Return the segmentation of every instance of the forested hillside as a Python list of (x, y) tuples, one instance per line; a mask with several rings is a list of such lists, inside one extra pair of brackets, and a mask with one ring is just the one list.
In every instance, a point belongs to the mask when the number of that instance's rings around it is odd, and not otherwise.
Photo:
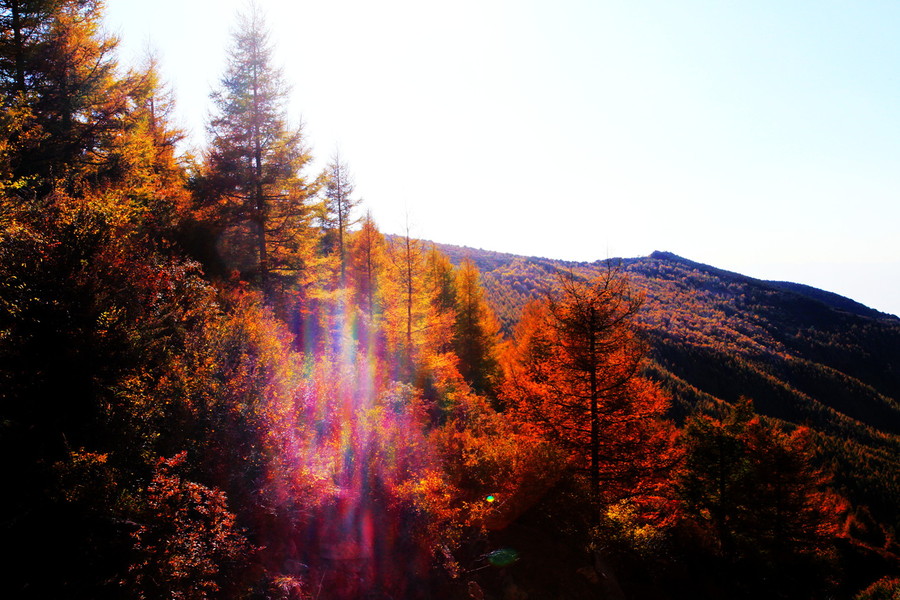
[(610, 265), (627, 275), (634, 287), (644, 293), (644, 303), (636, 317), (650, 345), (648, 371), (670, 391), (674, 402), (673, 413), (679, 420), (696, 411), (719, 414), (723, 402), (734, 405), (741, 397), (752, 398), (756, 411), (794, 425), (808, 425), (818, 432), (842, 484), (895, 527), (899, 526), (900, 487), (897, 476), (900, 471), (900, 318), (875, 311), (846, 298), (800, 284), (762, 281), (687, 260), (669, 253), (655, 252), (650, 257), (579, 263), (511, 255), (440, 244), (454, 262), (468, 257), (480, 267), (489, 302), (497, 311), (505, 329), (510, 331), (527, 302), (552, 290), (558, 270), (571, 271), (589, 279), (605, 272)]
[(317, 173), (306, 134), (286, 113), (287, 94), (261, 12), (253, 4), (237, 19), (224, 70), (211, 96), (206, 145), (195, 155), (180, 152), (182, 133), (169, 122), (173, 102), (152, 59), (138, 69), (118, 64), (115, 39), (103, 31), (101, 0), (0, 0), (0, 449), (5, 486), (0, 505), (0, 534), (10, 552), (0, 561), (4, 597), (181, 599), (532, 598), (874, 598), (900, 590), (897, 548), (897, 320), (798, 286), (757, 282), (663, 255), (626, 262), (621, 272), (601, 264), (571, 264), (434, 247), (409, 235), (384, 236), (355, 193), (350, 167), (338, 153)]

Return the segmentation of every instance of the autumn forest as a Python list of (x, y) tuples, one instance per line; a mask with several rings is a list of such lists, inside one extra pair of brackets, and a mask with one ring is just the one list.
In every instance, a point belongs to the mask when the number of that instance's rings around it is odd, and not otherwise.
[(274, 60), (264, 15), (252, 3), (235, 21), (226, 67), (210, 97), (205, 147), (190, 153), (172, 119), (174, 103), (153, 59), (131, 69), (117, 62), (117, 40), (102, 29), (103, 0), (0, 0), (0, 435), (4, 484), (0, 522), (4, 598), (353, 599), (813, 599), (896, 600), (900, 595), (900, 320), (810, 287), (753, 280), (661, 252), (642, 259), (569, 263), (432, 244), (411, 234), (384, 235), (355, 192), (351, 166), (335, 151), (321, 172), (313, 171), (312, 141), (287, 116), (288, 89)]

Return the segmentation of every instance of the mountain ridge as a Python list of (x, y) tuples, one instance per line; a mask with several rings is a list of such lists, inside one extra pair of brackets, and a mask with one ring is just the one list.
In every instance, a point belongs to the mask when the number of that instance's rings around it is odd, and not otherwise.
[(848, 296), (799, 282), (758, 278), (689, 259), (669, 251), (655, 250), (646, 256), (632, 257), (618, 257), (588, 261), (578, 261), (531, 255), (523, 255), (445, 243), (429, 242), (448, 255), (454, 264), (467, 257), (478, 257), (474, 261), (481, 271), (485, 271), (484, 267), (503, 260), (521, 259), (538, 262), (549, 262), (569, 266), (598, 265), (616, 264), (625, 266), (644, 259), (667, 260), (677, 262), (713, 273), (728, 275), (770, 285), (776, 288), (797, 293), (851, 313), (879, 318), (885, 317), (900, 321), (900, 316), (870, 307)]
[(773, 280), (757, 278), (688, 259), (667, 251), (654, 251), (647, 258), (677, 261), (713, 273), (730, 275), (770, 285), (782, 290), (794, 292), (807, 297), (818, 300), (835, 308), (863, 316), (882, 317), (888, 317), (900, 321), (900, 317), (865, 305), (849, 297), (804, 283), (778, 280)]

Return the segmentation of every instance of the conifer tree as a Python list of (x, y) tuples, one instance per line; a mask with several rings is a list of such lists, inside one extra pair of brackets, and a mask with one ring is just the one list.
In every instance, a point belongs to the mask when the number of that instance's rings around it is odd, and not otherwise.
[(387, 254), (389, 265), (389, 289), (386, 301), (387, 337), (399, 361), (402, 376), (407, 379), (411, 378), (415, 351), (414, 339), (418, 339), (427, 319), (427, 302), (423, 293), (425, 289), (424, 274), (424, 259), (419, 240), (411, 238), (408, 231), (405, 236), (393, 238), (387, 249)]
[(359, 204), (360, 200), (353, 197), (354, 185), (348, 167), (341, 159), (339, 151), (335, 153), (326, 169), (326, 177), (324, 191), (324, 224), (327, 229), (333, 231), (337, 238), (337, 252), (340, 268), (340, 284), (344, 286), (346, 277), (346, 246), (349, 230), (356, 222), (353, 218), (352, 212)]
[(118, 130), (110, 140), (106, 170), (107, 180), (121, 187), (125, 195), (142, 217), (144, 229), (153, 234), (170, 233), (185, 215), (189, 204), (189, 196), (185, 187), (186, 177), (175, 148), (183, 138), (183, 132), (170, 124), (174, 101), (161, 80), (156, 59), (151, 55), (141, 68), (128, 74), (127, 112), (120, 117)]
[(385, 238), (378, 229), (370, 212), (366, 212), (359, 230), (355, 232), (350, 241), (349, 264), (351, 271), (351, 281), (357, 304), (362, 312), (367, 316), (367, 320), (371, 327), (374, 323), (377, 306), (379, 302), (381, 279), (383, 275), (385, 258)]
[[(407, 228), (406, 235), (392, 238), (387, 248), (387, 269), (385, 303), (386, 338), (399, 363), (402, 378), (411, 378), (417, 365), (449, 350), (449, 342), (452, 338), (452, 324), (454, 316), (451, 305), (443, 310), (440, 299), (442, 288), (441, 281), (433, 278), (434, 259), (429, 264), (429, 253), (422, 249), (421, 241), (411, 237)], [(447, 260), (439, 255), (448, 267), (446, 284), (452, 284), (452, 268)]]
[(280, 73), (272, 64), (272, 51), (262, 13), (258, 5), (251, 5), (247, 12), (239, 16), (238, 29), (234, 32), (226, 71), (217, 90), (212, 94), (216, 112), (209, 125), (210, 143), (206, 159), (206, 172), (201, 187), (203, 215), (222, 230), (223, 239), (230, 240), (232, 254), (246, 252), (252, 258), (238, 268), (269, 293), (276, 279), (286, 282), (297, 279), (311, 255), (313, 242), (309, 228), (311, 199), (317, 191), (320, 181), (307, 179), (301, 172), (312, 158), (305, 144), (301, 127), (289, 128), (286, 115), (287, 90)]
[(440, 314), (450, 314), (454, 312), (456, 307), (456, 294), (454, 268), (448, 257), (438, 250), (436, 246), (432, 244), (425, 256), (425, 264), (427, 284), (433, 297), (433, 304), (436, 311)]
[(669, 428), (662, 423), (667, 401), (655, 386), (639, 377), (638, 371), (643, 355), (632, 321), (641, 300), (630, 293), (627, 281), (613, 269), (591, 281), (585, 282), (572, 273), (561, 274), (556, 294), (526, 308), (515, 334), (515, 338), (504, 358), (504, 398), (514, 414), (529, 423), (551, 439), (569, 448), (578, 462), (587, 464), (592, 495), (609, 501), (629, 495), (637, 497), (654, 487), (673, 460)]
[(30, 189), (39, 195), (61, 185), (70, 191), (81, 181), (101, 178), (108, 161), (108, 140), (117, 130), (119, 118), (127, 109), (127, 95), (131, 81), (116, 76), (115, 50), (117, 39), (104, 33), (101, 26), (103, 0), (3, 0), (0, 5), (0, 92), (4, 108), (19, 111), (25, 122), (11, 142), (15, 149), (12, 165), (13, 176), (21, 182), (30, 182)]
[(459, 360), (459, 368), (462, 375), (478, 393), (493, 393), (499, 374), (498, 347), (500, 340), (500, 324), (486, 300), (484, 292), (479, 281), (479, 271), (471, 259), (464, 259), (458, 268), (455, 275), (456, 305), (456, 319), (454, 333), (454, 348)]

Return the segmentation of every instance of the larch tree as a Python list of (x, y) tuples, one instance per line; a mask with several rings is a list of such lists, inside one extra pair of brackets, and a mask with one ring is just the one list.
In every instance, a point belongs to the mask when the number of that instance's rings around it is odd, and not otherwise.
[(427, 305), (425, 301), (424, 258), (420, 242), (410, 236), (408, 229), (404, 236), (392, 238), (387, 246), (388, 270), (386, 302), (385, 311), (387, 339), (401, 365), (399, 365), (403, 377), (411, 379), (415, 352), (415, 343), (427, 320)]
[(271, 292), (274, 279), (296, 282), (314, 248), (309, 225), (312, 216), (310, 204), (321, 182), (317, 179), (308, 180), (301, 172), (312, 158), (305, 144), (302, 127), (289, 127), (286, 112), (288, 93), (279, 70), (272, 65), (272, 51), (261, 9), (252, 4), (247, 12), (239, 16), (238, 28), (233, 34), (227, 68), (218, 88), (212, 95), (215, 111), (208, 128), (211, 140), (207, 153), (205, 178), (201, 186), (202, 204), (207, 216), (223, 231), (222, 239), (232, 240), (231, 254), (246, 252), (252, 258), (238, 269), (248, 274), (267, 292)]
[(448, 257), (433, 244), (425, 253), (425, 265), (427, 286), (433, 297), (433, 304), (438, 313), (445, 314), (452, 313), (456, 307), (456, 294), (454, 268)]
[(124, 189), (127, 197), (144, 220), (143, 228), (156, 234), (166, 230), (171, 233), (180, 219), (185, 215), (189, 205), (189, 195), (185, 187), (186, 176), (176, 153), (177, 143), (183, 139), (183, 132), (170, 124), (174, 101), (160, 78), (156, 59), (150, 56), (139, 70), (128, 74), (129, 87), (126, 99), (127, 111), (120, 119), (118, 131), (110, 140), (106, 170), (109, 179)]
[(480, 283), (480, 274), (474, 263), (469, 259), (464, 259), (460, 264), (455, 274), (456, 318), (453, 339), (454, 348), (459, 360), (459, 369), (464, 378), (471, 384), (475, 391), (484, 394), (493, 394), (499, 375), (498, 351), (500, 340), (500, 324), (486, 300), (484, 290)]
[(592, 281), (585, 281), (571, 273), (560, 274), (556, 293), (529, 307), (524, 313), (504, 360), (504, 400), (511, 412), (547, 437), (569, 448), (578, 463), (586, 463), (592, 496), (610, 502), (628, 497), (653, 496), (672, 455), (671, 430), (662, 420), (667, 406), (665, 399), (656, 387), (638, 376), (644, 352), (632, 321), (642, 299), (631, 292), (627, 280), (611, 268)]
[(448, 257), (433, 244), (425, 253), (425, 284), (426, 296), (430, 298), (429, 306), (431, 314), (429, 321), (429, 327), (440, 333), (436, 337), (432, 335), (431, 351), (446, 354), (453, 351), (453, 343), (451, 327), (456, 317), (455, 269)]
[(60, 187), (71, 191), (82, 181), (94, 182), (103, 177), (107, 159), (107, 140), (117, 134), (120, 116), (127, 111), (127, 95), (131, 81), (117, 77), (114, 53), (118, 40), (101, 30), (103, 0), (1, 0), (0, 6), (0, 101), (5, 109), (17, 112), (23, 121), (10, 142), (16, 148), (12, 166), (13, 176), (39, 195)]
[[(445, 312), (440, 306), (441, 281), (434, 279), (435, 259), (429, 260), (430, 253), (422, 248), (421, 241), (411, 237), (407, 228), (405, 235), (393, 237), (387, 247), (385, 299), (385, 324), (388, 343), (399, 363), (401, 377), (409, 380), (414, 375), (416, 366), (450, 349), (447, 341), (451, 340), (454, 314), (450, 306)], [(449, 270), (446, 282), (452, 284), (452, 269), (447, 261)]]
[(323, 220), (326, 230), (330, 230), (337, 238), (337, 255), (340, 267), (340, 285), (346, 285), (346, 246), (349, 229), (357, 222), (353, 217), (353, 211), (360, 203), (359, 199), (353, 197), (354, 186), (351, 175), (347, 166), (341, 159), (339, 151), (335, 153), (326, 169), (326, 176), (324, 190), (324, 212)]
[(370, 325), (374, 324), (379, 295), (380, 279), (383, 275), (385, 256), (385, 239), (383, 235), (378, 229), (370, 212), (366, 212), (359, 230), (355, 232), (350, 241), (349, 264), (351, 271), (351, 282), (358, 305), (365, 314)]

